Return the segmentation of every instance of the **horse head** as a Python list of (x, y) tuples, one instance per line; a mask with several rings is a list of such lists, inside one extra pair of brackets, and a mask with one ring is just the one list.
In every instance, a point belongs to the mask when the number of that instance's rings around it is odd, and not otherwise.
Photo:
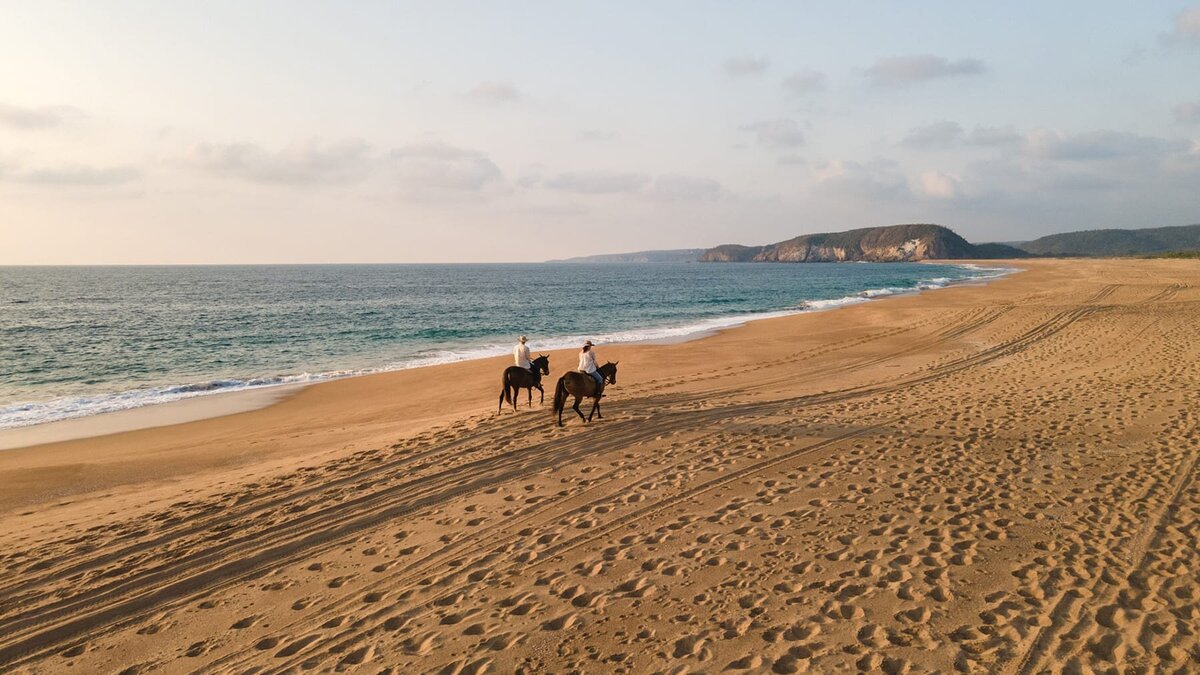
[(549, 359), (548, 355), (540, 355), (531, 362), (532, 369), (535, 373), (539, 371), (543, 375), (549, 376)]
[(617, 364), (620, 362), (608, 362), (598, 369), (607, 382), (614, 385), (617, 383), (616, 374), (617, 376)]

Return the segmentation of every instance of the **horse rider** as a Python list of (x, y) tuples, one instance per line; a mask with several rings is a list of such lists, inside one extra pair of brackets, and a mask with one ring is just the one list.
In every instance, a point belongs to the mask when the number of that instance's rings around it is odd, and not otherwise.
[(579, 358), (578, 371), (589, 374), (596, 381), (596, 391), (599, 396), (603, 397), (604, 378), (598, 370), (592, 341), (588, 340), (584, 342)]
[(531, 352), (527, 344), (527, 338), (524, 334), (518, 337), (518, 343), (513, 350), (515, 365), (528, 371), (532, 374)]

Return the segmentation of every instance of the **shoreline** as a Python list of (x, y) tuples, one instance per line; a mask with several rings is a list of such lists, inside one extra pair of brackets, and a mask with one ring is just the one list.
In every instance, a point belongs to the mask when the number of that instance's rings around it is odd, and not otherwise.
[[(218, 418), (267, 408), (307, 388), (342, 380), (437, 367), (458, 363), (469, 363), (504, 357), (508, 354), (482, 353), (448, 361), (415, 364), (392, 368), (383, 367), (324, 377), (319, 372), (312, 381), (289, 381), (189, 396), (178, 399), (0, 429), (0, 452), (17, 449)], [(756, 322), (843, 309), (876, 301), (917, 295), (927, 292), (968, 285), (985, 285), (1024, 271), (1016, 266), (987, 267), (987, 263), (1009, 263), (1015, 261), (954, 261), (928, 260), (920, 264), (960, 267), (997, 273), (984, 277), (950, 280), (940, 286), (905, 289), (867, 289), (855, 295), (800, 303), (829, 303), (818, 306), (759, 312), (744, 316), (713, 317), (677, 327), (665, 326), (630, 330), (657, 331), (688, 330), (682, 333), (625, 341), (599, 342), (604, 346), (627, 345), (676, 345), (700, 340)], [(559, 351), (562, 347), (551, 347), (545, 351)], [(713, 326), (699, 326), (703, 323), (713, 323)]]

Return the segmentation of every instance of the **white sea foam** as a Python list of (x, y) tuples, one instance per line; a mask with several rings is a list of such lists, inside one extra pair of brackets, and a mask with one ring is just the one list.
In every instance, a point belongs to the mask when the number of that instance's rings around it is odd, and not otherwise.
[[(435, 350), (374, 368), (306, 373), (244, 379), (221, 379), (206, 382), (144, 388), (115, 393), (67, 397), (0, 407), (0, 429), (20, 427), (125, 410), (208, 395), (293, 384), (305, 384), (362, 375), (494, 357), (509, 353), (511, 345), (491, 343), (464, 348)], [(953, 284), (993, 279), (1019, 270), (1011, 268), (990, 268), (967, 264), (957, 266), (981, 273), (957, 280), (944, 277), (922, 280), (913, 287), (895, 287), (868, 289), (847, 297), (803, 301), (791, 309), (707, 318), (679, 325), (631, 329), (599, 335), (563, 335), (538, 341), (536, 347), (543, 351), (575, 347), (588, 338), (600, 344), (627, 343), (681, 339), (739, 326), (751, 321), (833, 309), (871, 301), (876, 298), (941, 288)]]

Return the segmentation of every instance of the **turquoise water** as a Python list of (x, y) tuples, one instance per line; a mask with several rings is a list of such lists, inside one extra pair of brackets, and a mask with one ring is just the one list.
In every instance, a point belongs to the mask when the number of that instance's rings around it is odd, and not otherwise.
[(589, 337), (599, 343), (667, 338), (733, 325), (758, 317), (839, 306), (880, 296), (997, 275), (996, 271), (963, 266), (912, 264), (678, 264), (627, 265), (535, 264), (92, 267), (0, 267), (0, 429), (129, 408), (217, 392), (306, 381), (507, 353), (519, 333), (528, 334), (533, 350), (572, 346)]

